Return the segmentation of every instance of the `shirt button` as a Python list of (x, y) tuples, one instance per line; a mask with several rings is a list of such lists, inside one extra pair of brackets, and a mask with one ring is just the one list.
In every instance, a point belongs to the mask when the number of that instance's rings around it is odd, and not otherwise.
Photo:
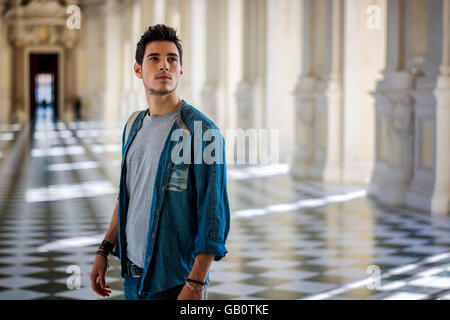
[(152, 238), (155, 238), (155, 233), (153, 232), (152, 234)]

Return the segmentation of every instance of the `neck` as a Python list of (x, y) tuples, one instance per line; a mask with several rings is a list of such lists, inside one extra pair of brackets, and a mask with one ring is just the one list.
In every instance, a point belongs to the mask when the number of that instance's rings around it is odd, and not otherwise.
[(149, 112), (151, 116), (158, 116), (163, 115), (172, 111), (180, 107), (182, 103), (182, 99), (180, 99), (175, 91), (167, 95), (161, 96), (152, 95), (146, 90), (147, 101), (149, 106)]

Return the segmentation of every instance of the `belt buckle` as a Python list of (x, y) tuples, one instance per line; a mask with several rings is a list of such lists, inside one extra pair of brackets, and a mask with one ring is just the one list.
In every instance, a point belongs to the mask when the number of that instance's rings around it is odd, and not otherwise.
[(132, 277), (138, 277), (142, 276), (141, 268), (135, 265), (131, 262), (129, 262), (129, 272)]
[(136, 277), (141, 277), (142, 275), (142, 274), (141, 270), (139, 270), (140, 268), (136, 266), (133, 266), (132, 268), (133, 272), (133, 276)]

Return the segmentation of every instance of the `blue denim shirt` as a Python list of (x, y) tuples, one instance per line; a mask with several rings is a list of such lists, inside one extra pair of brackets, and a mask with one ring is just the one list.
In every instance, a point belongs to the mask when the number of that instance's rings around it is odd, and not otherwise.
[[(227, 252), (225, 245), (230, 226), (230, 212), (227, 191), (225, 156), (225, 142), (216, 125), (197, 109), (183, 101), (179, 109), (177, 118), (165, 142), (160, 158), (156, 175), (148, 230), (144, 271), (139, 292), (160, 292), (184, 283), (192, 268), (196, 255), (201, 253), (215, 255), (214, 260), (218, 261), (224, 257)], [(126, 155), (130, 145), (140, 128), (147, 110), (144, 110), (137, 118), (131, 130), (127, 141), (124, 141), (125, 129), (122, 138), (122, 158), (119, 190), (118, 231), (118, 243), (115, 247), (113, 254), (119, 257), (122, 269), (121, 276), (126, 277), (126, 242), (125, 231), (128, 203), (126, 184)], [(193, 158), (209, 149), (217, 137), (209, 142), (208, 138), (194, 137), (194, 127), (201, 123), (201, 132), (206, 135), (207, 129), (214, 129), (220, 134), (216, 150), (219, 161), (208, 164), (203, 161), (198, 164)], [(180, 147), (179, 141), (173, 141), (173, 132), (179, 128), (189, 139), (185, 139), (191, 147), (190, 163), (179, 163), (171, 157), (175, 147)], [(199, 140), (194, 139), (200, 139), (201, 151), (198, 147)], [(197, 152), (193, 145), (197, 142)]]

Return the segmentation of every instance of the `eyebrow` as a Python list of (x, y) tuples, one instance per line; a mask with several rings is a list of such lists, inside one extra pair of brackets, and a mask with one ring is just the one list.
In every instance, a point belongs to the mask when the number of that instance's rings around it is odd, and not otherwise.
[[(153, 56), (160, 56), (160, 54), (158, 53), (151, 53), (147, 55), (146, 58)], [(174, 53), (168, 53), (167, 56), (173, 56), (178, 57), (178, 54)]]

